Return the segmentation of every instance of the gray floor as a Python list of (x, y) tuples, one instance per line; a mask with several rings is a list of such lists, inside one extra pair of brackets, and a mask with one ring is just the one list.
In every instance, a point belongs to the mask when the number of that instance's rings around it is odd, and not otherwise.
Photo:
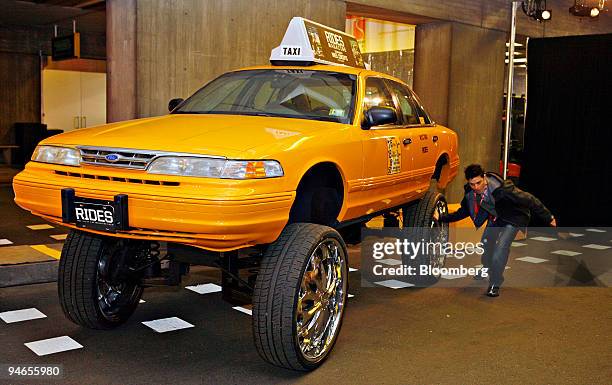
[[(361, 270), (350, 273), (350, 298), (342, 331), (330, 359), (316, 372), (296, 373), (271, 366), (260, 359), (252, 344), (250, 316), (235, 310), (216, 293), (201, 295), (185, 289), (146, 289), (143, 302), (127, 324), (113, 331), (96, 331), (80, 328), (66, 320), (58, 304), (56, 283), (0, 288), (0, 313), (34, 307), (45, 314), (45, 318), (7, 324), (0, 320), (0, 364), (62, 364), (65, 372), (62, 383), (77, 384), (241, 384), (245, 383), (360, 384), (457, 384), (502, 383), (609, 384), (612, 377), (612, 275), (609, 271), (612, 249), (600, 250), (584, 248), (589, 243), (610, 245), (612, 230), (605, 233), (582, 232), (584, 236), (574, 239), (543, 242), (527, 238), (525, 246), (513, 247), (501, 297), (493, 299), (482, 295), (487, 282), (476, 282), (467, 277), (445, 277), (433, 288), (422, 289), (408, 288), (395, 290), (382, 287), (366, 287)], [(14, 258), (15, 246), (49, 242), (50, 235), (65, 233), (61, 228), (33, 231), (25, 225), (44, 223), (13, 206), (9, 187), (0, 189), (0, 200), (7, 215), (0, 225), (0, 237), (14, 241), (14, 245), (0, 247), (0, 254)], [(24, 343), (69, 335), (84, 348), (38, 357)], [(195, 327), (159, 334), (145, 326), (141, 322), (176, 316)], [(218, 282), (218, 275), (196, 267), (185, 284)], [(480, 261), (474, 256), (462, 260), (448, 259), (448, 266), (475, 266)], [(351, 266), (360, 268), (359, 247), (352, 247), (350, 254)], [(559, 250), (581, 252), (576, 257), (551, 253)], [(542, 259), (538, 264), (518, 259), (526, 256)]]
[[(113, 331), (92, 331), (75, 326), (65, 319), (58, 304), (56, 284), (51, 283), (0, 289), (0, 312), (33, 307), (44, 313), (47, 318), (7, 324), (0, 321), (0, 340), (2, 344), (2, 363), (58, 363), (64, 366), (65, 376), (62, 382), (73, 384), (188, 384), (289, 383), (318, 384), (481, 383), (569, 383), (610, 384), (612, 356), (612, 289), (595, 287), (505, 288), (501, 297), (493, 299), (481, 295), (485, 287), (468, 287), (413, 289), (361, 288), (359, 280), (360, 272), (351, 272), (351, 293), (356, 296), (350, 300), (341, 334), (331, 357), (320, 369), (311, 373), (296, 373), (268, 365), (259, 358), (252, 344), (250, 316), (232, 309), (231, 305), (222, 301), (219, 293), (201, 295), (185, 289), (148, 289), (140, 306), (127, 324)], [(39, 357), (27, 348), (23, 343), (66, 335), (84, 346), (80, 349)], [(174, 316), (193, 324), (193, 328), (158, 334), (140, 322)], [(194, 272), (190, 278), (191, 284), (214, 281), (215, 277), (205, 272)]]

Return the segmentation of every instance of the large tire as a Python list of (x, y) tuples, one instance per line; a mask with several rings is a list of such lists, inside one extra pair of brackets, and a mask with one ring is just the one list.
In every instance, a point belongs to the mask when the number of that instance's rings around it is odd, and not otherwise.
[(130, 317), (138, 305), (143, 289), (136, 281), (123, 277), (117, 277), (111, 278), (121, 266), (117, 265), (126, 259), (120, 258), (121, 252), (125, 253), (125, 241), (115, 238), (105, 237), (79, 231), (71, 231), (63, 247), (58, 270), (58, 287), (60, 302), (64, 313), (68, 319), (77, 324), (91, 329), (110, 329), (120, 325)]
[[(276, 242), (269, 246), (262, 261), (253, 296), (253, 319), (252, 324), (255, 345), (260, 356), (267, 362), (285, 368), (304, 371), (313, 370), (322, 364), (331, 351), (339, 333), (347, 299), (348, 267), (346, 246), (339, 233), (327, 226), (305, 223), (292, 223), (285, 228)], [(316, 309), (312, 315), (307, 312)]]
[[(403, 209), (403, 224), (413, 242), (431, 242), (444, 243), (448, 241), (448, 224), (434, 221), (433, 217), (435, 210), (440, 214), (446, 214), (448, 210), (446, 199), (443, 194), (436, 192), (428, 191), (420, 201)], [(416, 275), (407, 275), (407, 281), (417, 286), (429, 286), (437, 282), (440, 278), (440, 274), (420, 274), (420, 266), (429, 266), (433, 268), (439, 268), (444, 267), (445, 257), (440, 248), (434, 248), (433, 252), (427, 252), (421, 253), (413, 259), (409, 256), (403, 255), (403, 264), (415, 267)]]

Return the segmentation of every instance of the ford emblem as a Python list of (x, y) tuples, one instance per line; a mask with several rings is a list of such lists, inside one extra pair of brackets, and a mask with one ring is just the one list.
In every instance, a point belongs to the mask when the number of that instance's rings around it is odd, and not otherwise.
[(109, 154), (105, 156), (105, 160), (109, 162), (113, 163), (119, 160), (119, 155), (117, 154)]

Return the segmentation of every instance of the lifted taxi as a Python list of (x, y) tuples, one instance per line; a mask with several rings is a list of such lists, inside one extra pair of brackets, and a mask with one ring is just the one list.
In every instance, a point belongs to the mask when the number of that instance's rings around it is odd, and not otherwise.
[[(429, 191), (433, 180), (442, 189), (456, 176), (459, 162), (457, 134), (433, 122), (411, 89), (399, 79), (365, 69), (355, 38), (301, 18), (293, 18), (280, 46), (272, 51), (271, 65), (231, 71), (210, 82), (187, 100), (172, 99), (169, 115), (123, 122), (64, 133), (41, 141), (26, 169), (14, 178), (15, 203), (46, 220), (72, 228), (61, 253), (58, 279), (60, 302), (68, 319), (87, 328), (110, 329), (126, 321), (137, 306), (144, 287), (158, 284), (178, 285), (191, 264), (215, 266), (222, 270), (223, 298), (253, 305), (253, 331), (256, 348), (265, 361), (296, 370), (314, 370), (329, 354), (338, 336), (347, 300), (348, 267), (346, 242), (358, 241), (361, 226), (375, 216), (385, 215), (385, 225), (432, 226), (433, 211), (445, 212), (447, 203), (441, 194)], [(426, 263), (440, 264), (444, 261), (434, 257)]]

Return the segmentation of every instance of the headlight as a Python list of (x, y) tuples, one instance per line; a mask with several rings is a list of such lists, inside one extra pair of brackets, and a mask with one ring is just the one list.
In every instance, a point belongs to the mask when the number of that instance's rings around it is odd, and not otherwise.
[(244, 161), (208, 158), (163, 156), (152, 162), (148, 169), (148, 173), (159, 174), (232, 179), (246, 179), (280, 177), (284, 175), (283, 170), (279, 162), (271, 160), (259, 161)]
[(80, 166), (80, 153), (78, 150), (64, 147), (48, 146), (37, 146), (30, 160), (38, 162), (74, 166)]

